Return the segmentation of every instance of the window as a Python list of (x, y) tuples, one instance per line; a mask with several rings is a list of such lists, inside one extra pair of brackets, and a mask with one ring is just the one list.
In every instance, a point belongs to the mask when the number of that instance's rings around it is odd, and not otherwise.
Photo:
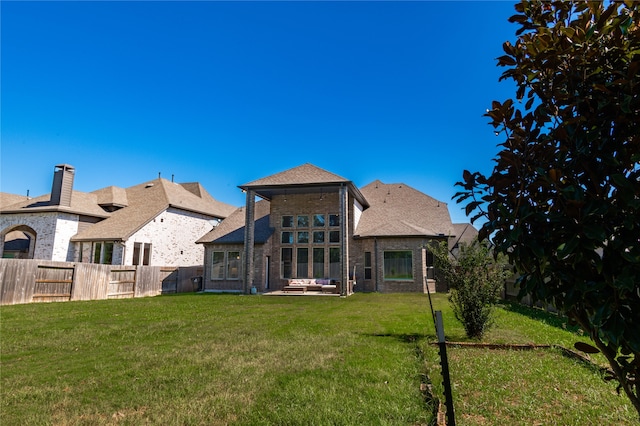
[(300, 228), (308, 228), (309, 226), (309, 217), (305, 215), (301, 216), (297, 216), (297, 227)]
[(241, 253), (238, 251), (231, 251), (227, 252), (221, 251), (215, 251), (212, 253), (211, 280), (224, 280), (222, 279), (236, 280), (240, 278), (241, 270)]
[(281, 278), (340, 278), (342, 262), (340, 248), (335, 245), (341, 242), (341, 230), (334, 228), (340, 225), (339, 214), (315, 213), (313, 214), (285, 215), (281, 216), (282, 221), (281, 236)]
[(109, 242), (95, 242), (93, 248), (93, 263), (102, 264), (111, 264), (113, 255), (113, 243)]
[(284, 228), (288, 228), (293, 227), (293, 216), (287, 215), (283, 216), (282, 217), (282, 227)]
[(101, 255), (102, 243), (98, 242), (94, 244), (93, 263), (95, 263), (99, 264), (101, 259)]
[(340, 267), (341, 263), (340, 254), (340, 248), (335, 247), (331, 247), (329, 250), (329, 264), (330, 268), (329, 272), (330, 278), (335, 279), (341, 279), (341, 274)]
[(429, 279), (435, 279), (434, 260), (433, 254), (431, 251), (427, 251), (426, 256), (427, 277)]
[(286, 244), (292, 244), (293, 242), (293, 232), (288, 231), (284, 231), (282, 232), (281, 243)]
[(83, 262), (83, 243), (81, 242), (79, 242), (77, 246), (76, 246), (78, 250), (76, 257), (77, 261), (79, 262)]
[(384, 279), (407, 280), (413, 279), (412, 256), (412, 251), (384, 251)]
[(211, 280), (217, 280), (224, 279), (224, 261), (225, 253), (221, 251), (215, 251), (212, 254)]
[(100, 263), (107, 264), (112, 264), (113, 252), (113, 243), (109, 243), (105, 242), (103, 245), (102, 262)]
[(372, 271), (371, 256), (371, 252), (365, 252), (364, 255), (365, 255), (364, 262), (364, 279), (368, 280), (372, 279)]
[(313, 248), (313, 278), (323, 278), (324, 276), (325, 252), (324, 248)]
[(144, 244), (143, 261), (143, 265), (150, 265), (151, 251), (152, 247), (150, 243), (146, 243)]
[(132, 264), (135, 265), (140, 265), (141, 261), (140, 255), (141, 249), (141, 243), (136, 242), (134, 245), (133, 257)]
[(132, 265), (150, 265), (151, 248), (151, 244), (147, 243), (143, 243), (136, 242), (134, 245), (133, 258)]
[(297, 248), (297, 278), (308, 278), (309, 248)]
[(236, 280), (240, 278), (241, 263), (240, 261), (241, 257), (239, 251), (231, 251), (227, 253), (227, 279)]
[(292, 258), (293, 248), (282, 248), (281, 255), (281, 269), (283, 278), (292, 278)]

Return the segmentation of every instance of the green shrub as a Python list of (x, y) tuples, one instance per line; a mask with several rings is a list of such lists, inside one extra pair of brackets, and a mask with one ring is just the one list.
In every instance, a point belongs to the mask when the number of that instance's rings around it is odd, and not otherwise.
[(504, 281), (510, 274), (501, 259), (494, 260), (487, 245), (476, 241), (472, 244), (461, 246), (460, 253), (457, 258), (449, 253), (446, 243), (441, 243), (434, 251), (436, 263), (439, 275), (446, 280), (450, 288), (449, 300), (456, 318), (463, 324), (467, 337), (479, 340), (492, 325), (492, 314), (493, 308), (499, 298)]

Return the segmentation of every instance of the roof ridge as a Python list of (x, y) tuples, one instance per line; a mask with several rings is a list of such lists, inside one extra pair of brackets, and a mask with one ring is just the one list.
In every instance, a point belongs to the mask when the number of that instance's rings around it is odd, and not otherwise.
[[(304, 163), (304, 164), (288, 169), (276, 173), (250, 182), (240, 186), (242, 189), (254, 186), (273, 186), (302, 184), (319, 183), (347, 183), (353, 182), (343, 177), (310, 163)], [(317, 176), (319, 171), (323, 176)], [(296, 181), (290, 180), (295, 177)]]

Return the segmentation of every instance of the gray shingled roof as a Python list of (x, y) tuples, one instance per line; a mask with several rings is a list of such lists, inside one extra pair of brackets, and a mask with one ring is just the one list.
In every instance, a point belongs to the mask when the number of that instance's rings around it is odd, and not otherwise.
[(385, 184), (377, 180), (360, 189), (362, 193), (369, 202), (370, 207), (363, 212), (355, 232), (356, 236), (364, 237), (419, 236), (446, 236), (453, 235), (453, 228), (447, 204), (437, 200), (403, 183)]
[[(245, 208), (241, 207), (236, 210), (224, 220), (214, 229), (197, 241), (197, 243), (227, 243), (240, 244), (244, 243), (245, 227)], [(254, 242), (260, 244), (266, 242), (273, 232), (273, 228), (269, 228), (270, 202), (265, 200), (261, 200), (255, 203), (255, 210), (254, 214), (255, 222)]]
[(1, 207), (0, 212), (4, 214), (50, 212), (62, 212), (90, 216), (100, 218), (106, 218), (111, 215), (98, 205), (96, 194), (76, 191), (72, 191), (71, 202), (71, 206), (50, 205), (50, 193), (33, 198), (27, 199), (11, 205)]
[(351, 181), (309, 163), (281, 172), (275, 174), (240, 186), (242, 189), (257, 187), (287, 185), (302, 185), (322, 183), (347, 183)]
[(224, 218), (233, 212), (236, 207), (214, 200), (205, 190), (206, 196), (202, 198), (179, 184), (161, 178), (127, 188), (126, 193), (127, 207), (113, 212), (108, 219), (95, 224), (75, 235), (71, 241), (112, 240), (125, 240), (167, 208), (172, 207), (205, 215), (218, 218)]
[(309, 163), (307, 163), (240, 186), (238, 187), (246, 191), (250, 189), (255, 191), (257, 195), (267, 200), (271, 200), (274, 195), (286, 193), (292, 194), (298, 191), (307, 193), (311, 191), (322, 192), (336, 191), (340, 186), (345, 185), (349, 191), (365, 208), (368, 207), (367, 201), (353, 182)]
[(468, 223), (454, 223), (453, 226), (455, 238), (451, 239), (449, 242), (449, 250), (454, 249), (455, 245), (460, 243), (469, 244), (476, 239), (478, 235), (478, 231), (472, 224)]
[(29, 200), (29, 197), (20, 195), (7, 193), (3, 192), (0, 192), (0, 209), (25, 201)]

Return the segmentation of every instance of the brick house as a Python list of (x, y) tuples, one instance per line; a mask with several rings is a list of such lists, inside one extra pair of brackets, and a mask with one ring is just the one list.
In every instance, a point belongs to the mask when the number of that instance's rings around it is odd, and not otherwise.
[(111, 186), (88, 193), (73, 190), (75, 170), (71, 165), (62, 164), (55, 167), (51, 193), (34, 198), (22, 197), (9, 194), (0, 194), (0, 253), (2, 257), (32, 258), (66, 262), (74, 261), (123, 265), (139, 265), (186, 266), (201, 264), (204, 249), (194, 242), (234, 211), (234, 207), (218, 201), (209, 195), (199, 183), (179, 184), (160, 178), (127, 188)]
[(359, 190), (351, 181), (310, 164), (306, 164), (239, 186), (246, 194), (246, 205), (235, 211), (217, 227), (197, 241), (205, 246), (204, 289), (213, 291), (264, 292), (284, 289), (294, 280), (320, 280), (336, 284), (340, 294), (347, 295), (354, 291), (404, 292), (423, 292), (435, 286), (431, 270), (433, 261), (428, 249), (433, 242), (455, 240), (455, 228), (451, 221), (447, 205), (404, 184), (385, 184), (377, 180)]

